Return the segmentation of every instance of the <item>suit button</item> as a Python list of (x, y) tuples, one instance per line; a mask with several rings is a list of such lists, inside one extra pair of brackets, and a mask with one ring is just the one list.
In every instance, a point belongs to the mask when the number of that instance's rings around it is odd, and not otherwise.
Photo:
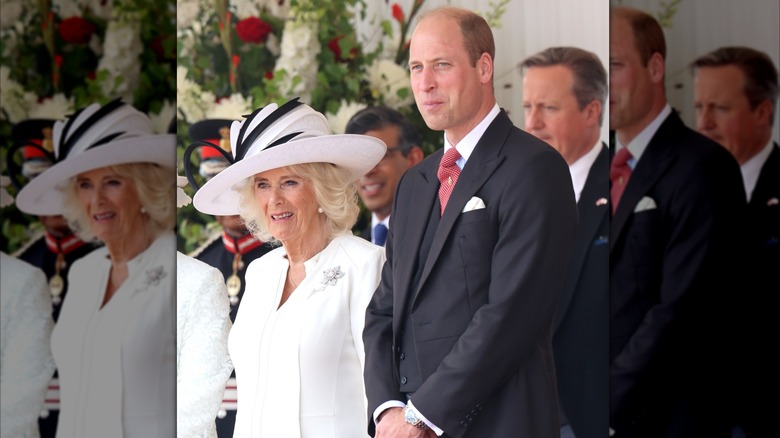
[(468, 427), (468, 422), (467, 424), (466, 420), (462, 420), (460, 423), (461, 426), (465, 428)]
[(405, 377), (401, 377), (401, 384), (406, 384), (407, 382), (407, 378)]
[(400, 360), (404, 360), (405, 358), (405, 353), (401, 353), (400, 356)]

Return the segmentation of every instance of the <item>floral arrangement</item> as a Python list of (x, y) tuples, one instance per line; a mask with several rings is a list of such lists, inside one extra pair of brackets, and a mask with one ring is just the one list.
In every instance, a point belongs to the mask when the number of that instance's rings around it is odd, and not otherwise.
[[(371, 44), (356, 32), (355, 22), (366, 10), (366, 0), (178, 0), (177, 37), (179, 41), (177, 57), (177, 103), (181, 154), (188, 143), (188, 126), (203, 119), (238, 119), (258, 107), (273, 103), (282, 104), (294, 96), (326, 115), (333, 133), (343, 133), (347, 122), (354, 113), (368, 105), (384, 104), (402, 112), (426, 134), (424, 147), (429, 152), (440, 147), (441, 135), (427, 130), (415, 105), (409, 84), (408, 60), (408, 39), (412, 21), (426, 1), (416, 0), (406, 12), (399, 4), (385, 2), (388, 16), (379, 18), (375, 26), (382, 35), (374, 35)], [(187, 206), (179, 210), (180, 249), (185, 252), (193, 251), (213, 230), (212, 218)]]
[[(6, 172), (6, 151), (10, 147), (12, 126), (20, 121), (37, 118), (62, 119), (76, 109), (94, 102), (105, 103), (117, 97), (149, 114), (157, 132), (167, 132), (175, 115), (175, 85), (176, 39), (175, 30), (176, 4), (171, 0), (38, 0), (4, 0), (0, 19), (0, 140), (0, 171)], [(37, 222), (9, 206), (7, 215), (4, 209), (1, 250), (13, 251), (32, 235), (29, 225)]]

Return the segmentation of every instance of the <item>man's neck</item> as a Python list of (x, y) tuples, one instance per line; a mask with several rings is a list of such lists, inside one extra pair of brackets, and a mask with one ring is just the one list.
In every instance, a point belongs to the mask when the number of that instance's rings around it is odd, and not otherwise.
[(621, 145), (627, 145), (643, 131), (658, 115), (667, 103), (665, 96), (664, 98), (657, 99), (650, 108), (640, 120), (633, 124), (616, 130), (616, 136)]

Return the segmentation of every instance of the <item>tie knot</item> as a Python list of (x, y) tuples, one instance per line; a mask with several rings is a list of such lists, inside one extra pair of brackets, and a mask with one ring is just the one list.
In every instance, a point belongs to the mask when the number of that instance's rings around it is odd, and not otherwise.
[(445, 152), (441, 161), (440, 167), (452, 167), (461, 156), (457, 149), (454, 146)]
[(377, 245), (384, 246), (388, 232), (388, 228), (384, 224), (380, 223), (374, 227), (374, 243)]
[(613, 159), (613, 166), (620, 167), (626, 166), (627, 162), (632, 158), (632, 154), (625, 146), (617, 151)]

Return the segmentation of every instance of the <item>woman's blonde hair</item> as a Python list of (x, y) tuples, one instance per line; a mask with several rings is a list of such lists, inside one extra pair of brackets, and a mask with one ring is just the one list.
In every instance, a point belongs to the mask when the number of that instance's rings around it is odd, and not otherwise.
[[(146, 223), (150, 230), (153, 237), (157, 237), (160, 233), (174, 229), (176, 222), (176, 214), (174, 169), (152, 163), (130, 163), (110, 166), (105, 168), (130, 181), (149, 219)], [(77, 189), (77, 177), (72, 177), (60, 189), (63, 193), (63, 215), (76, 234), (83, 240), (94, 240), (95, 236), (89, 227), (89, 221), (79, 201)]]
[[(329, 240), (342, 233), (351, 230), (357, 220), (359, 209), (357, 201), (357, 191), (350, 173), (342, 168), (329, 163), (321, 163), (317, 162), (292, 165), (287, 167), (292, 174), (311, 181), (316, 201), (325, 217), (324, 225), (326, 234)], [(270, 234), (255, 196), (252, 175), (240, 191), (240, 215), (248, 230), (259, 239), (266, 242), (273, 242), (277, 240)]]

